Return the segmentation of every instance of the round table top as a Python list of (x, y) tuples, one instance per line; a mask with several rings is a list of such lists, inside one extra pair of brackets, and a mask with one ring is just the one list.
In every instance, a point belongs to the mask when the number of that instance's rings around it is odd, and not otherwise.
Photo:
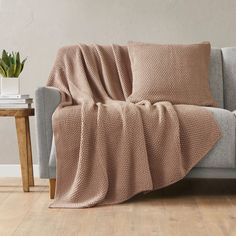
[(34, 116), (34, 108), (13, 108), (15, 109), (9, 108), (0, 108), (0, 116), (13, 116), (15, 117)]

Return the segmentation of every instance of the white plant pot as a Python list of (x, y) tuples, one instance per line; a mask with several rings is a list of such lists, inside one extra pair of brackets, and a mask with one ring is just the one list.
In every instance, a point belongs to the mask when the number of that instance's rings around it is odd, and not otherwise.
[(0, 86), (1, 84), (0, 91), (1, 95), (15, 95), (20, 94), (20, 79), (18, 78), (7, 78), (1, 77), (0, 80), (1, 80)]

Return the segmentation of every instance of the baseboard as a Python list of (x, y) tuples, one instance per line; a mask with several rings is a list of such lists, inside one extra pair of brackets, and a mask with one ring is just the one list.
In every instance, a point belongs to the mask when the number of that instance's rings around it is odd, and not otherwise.
[[(19, 164), (0, 164), (0, 177), (21, 177), (21, 173), (20, 166)], [(33, 165), (34, 177), (39, 177), (39, 166), (40, 165), (37, 164)]]

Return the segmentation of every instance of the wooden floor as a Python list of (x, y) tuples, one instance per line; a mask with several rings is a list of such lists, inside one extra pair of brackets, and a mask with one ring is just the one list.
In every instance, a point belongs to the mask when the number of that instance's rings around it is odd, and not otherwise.
[(89, 209), (48, 209), (49, 202), (47, 181), (36, 180), (36, 185), (30, 193), (23, 193), (22, 191), (20, 179), (13, 178), (1, 179), (0, 181), (0, 236), (16, 235), (20, 235), (24, 236), (33, 235), (49, 236), (58, 235), (66, 236), (71, 235), (78, 235), (85, 236), (89, 235), (100, 236), (120, 235), (125, 236), (150, 236), (154, 235), (175, 236), (231, 236), (236, 235), (236, 180), (184, 180), (172, 186), (156, 192), (136, 197), (128, 202), (119, 205), (93, 208)]

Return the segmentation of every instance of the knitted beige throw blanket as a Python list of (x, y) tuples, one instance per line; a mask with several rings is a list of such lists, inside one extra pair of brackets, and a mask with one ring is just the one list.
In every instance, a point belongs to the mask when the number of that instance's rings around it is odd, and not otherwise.
[(59, 89), (62, 97), (61, 103), (53, 115), (53, 129), (55, 141), (57, 158), (56, 197), (50, 207), (80, 208), (98, 205), (120, 203), (139, 193), (154, 190), (171, 184), (183, 178), (211, 149), (220, 137), (220, 131), (211, 113), (202, 107), (187, 105), (173, 105), (168, 102), (160, 102), (153, 104), (147, 101), (136, 104), (125, 101), (131, 92), (132, 81), (131, 70), (127, 47), (115, 45), (110, 46), (88, 45), (79, 45), (62, 48), (58, 53), (56, 61), (49, 78), (48, 85)]

